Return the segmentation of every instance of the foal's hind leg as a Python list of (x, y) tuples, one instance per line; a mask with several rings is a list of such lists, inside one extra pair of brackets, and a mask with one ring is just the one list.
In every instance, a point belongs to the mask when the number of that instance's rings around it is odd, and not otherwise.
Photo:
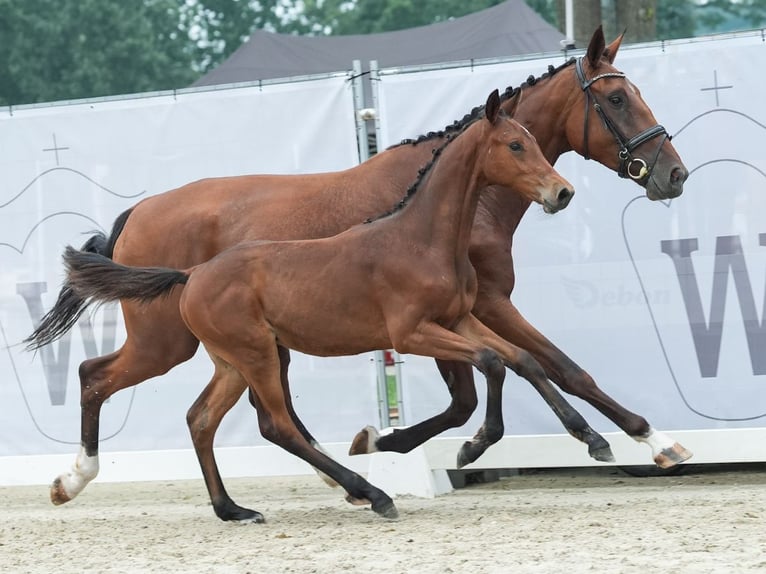
[[(136, 305), (123, 303), (127, 333), (127, 339), (120, 349), (108, 355), (84, 361), (79, 368), (81, 391), (81, 447), (74, 464), (70, 470), (58, 476), (53, 482), (50, 492), (51, 501), (55, 504), (62, 504), (76, 497), (97, 474), (99, 466), (98, 457), (100, 413), (103, 402), (118, 391), (138, 384), (148, 379), (165, 373), (174, 366), (192, 357), (198, 344), (178, 316), (177, 305), (170, 302), (171, 314), (166, 313), (169, 307), (156, 308), (144, 306), (139, 312), (134, 312)], [(163, 325), (161, 332), (156, 325)]]
[(229, 496), (223, 484), (215, 458), (213, 447), (214, 437), (223, 417), (234, 405), (247, 387), (247, 383), (232, 366), (211, 355), (215, 366), (215, 371), (211, 380), (187, 413), (187, 421), (195, 451), (199, 461), (203, 476), (215, 513), (221, 520), (243, 522), (264, 522), (263, 516), (258, 512), (237, 505)]
[(311, 445), (297, 428), (288, 408), (279, 373), (277, 346), (269, 329), (259, 329), (252, 320), (244, 344), (237, 344), (228, 337), (223, 346), (215, 342), (205, 341), (209, 352), (228, 362), (242, 374), (255, 398), (254, 403), (258, 412), (259, 426), (264, 437), (304, 460), (336, 481), (355, 499), (370, 501), (373, 511), (387, 518), (396, 518), (398, 513), (390, 497), (357, 474), (344, 467)]

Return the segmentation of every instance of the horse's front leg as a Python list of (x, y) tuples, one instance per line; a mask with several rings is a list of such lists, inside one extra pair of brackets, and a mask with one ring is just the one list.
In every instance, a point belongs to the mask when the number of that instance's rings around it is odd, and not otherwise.
[(394, 430), (389, 434), (380, 436), (374, 427), (368, 426), (357, 434), (352, 443), (348, 454), (365, 454), (377, 451), (388, 451), (402, 453), (408, 452), (444, 431), (464, 425), (475, 410), (477, 403), (472, 367), (469, 363), (436, 359), (437, 366), (448, 387), (452, 399), (446, 410), (428, 419), (409, 427)]
[[(600, 389), (590, 375), (580, 367), (530, 324), (524, 318), (508, 299), (502, 296), (492, 297), (480, 296), (474, 311), (481, 320), (504, 339), (528, 351), (540, 362), (549, 378), (563, 390), (588, 402), (616, 424), (631, 437), (650, 446), (655, 463), (662, 468), (671, 467), (690, 458), (693, 454), (666, 435), (652, 428), (645, 418), (628, 410)], [(588, 443), (592, 455), (593, 444), (590, 439), (592, 431), (583, 420), (587, 428), (574, 431), (568, 427), (569, 432)]]

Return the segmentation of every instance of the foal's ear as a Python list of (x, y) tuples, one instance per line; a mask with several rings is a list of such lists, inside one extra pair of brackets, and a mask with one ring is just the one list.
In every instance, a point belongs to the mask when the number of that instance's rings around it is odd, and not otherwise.
[(603, 57), (607, 59), (611, 65), (614, 63), (615, 58), (625, 34), (627, 30), (626, 30), (606, 47), (603, 53)]
[(492, 93), (489, 94), (487, 101), (485, 105), (485, 115), (487, 120), (492, 124), (494, 124), (498, 116), (500, 109), (500, 98), (499, 93), (496, 88)]
[(597, 68), (600, 60), (606, 48), (602, 25), (599, 25), (592, 37), (586, 51), (586, 57), (590, 65), (591, 69)]

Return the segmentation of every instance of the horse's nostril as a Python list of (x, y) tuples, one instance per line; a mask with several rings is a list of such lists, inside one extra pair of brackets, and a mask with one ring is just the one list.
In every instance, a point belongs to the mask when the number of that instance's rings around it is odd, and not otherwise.
[(560, 204), (567, 201), (572, 197), (573, 193), (572, 191), (567, 188), (562, 188), (559, 192), (557, 198)]
[(675, 185), (683, 183), (688, 177), (688, 173), (686, 169), (680, 167), (676, 167), (671, 171), (670, 178), (670, 182)]

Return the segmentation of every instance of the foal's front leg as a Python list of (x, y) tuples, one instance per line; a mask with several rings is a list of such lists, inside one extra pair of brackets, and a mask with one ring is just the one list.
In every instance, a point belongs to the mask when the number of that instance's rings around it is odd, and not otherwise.
[(415, 332), (398, 341), (394, 340), (394, 346), (400, 352), (434, 357), (448, 364), (461, 364), (466, 366), (455, 370), (463, 377), (449, 377), (450, 390), (453, 396), (452, 404), (446, 411), (413, 427), (397, 429), (391, 434), (381, 436), (370, 426), (356, 435), (349, 454), (359, 454), (384, 450), (407, 452), (448, 427), (449, 421), (458, 421), (457, 426), (463, 424), (474, 410), (476, 403), (476, 397), (472, 377), (471, 364), (480, 370), (487, 378), (488, 396), (486, 422), (471, 442), (465, 444), (458, 457), (458, 465), (462, 466), (474, 460), (490, 446), (499, 440), (503, 433), (502, 404), (500, 400), (505, 373), (503, 363), (492, 350), (472, 339), (433, 323), (423, 323)]

